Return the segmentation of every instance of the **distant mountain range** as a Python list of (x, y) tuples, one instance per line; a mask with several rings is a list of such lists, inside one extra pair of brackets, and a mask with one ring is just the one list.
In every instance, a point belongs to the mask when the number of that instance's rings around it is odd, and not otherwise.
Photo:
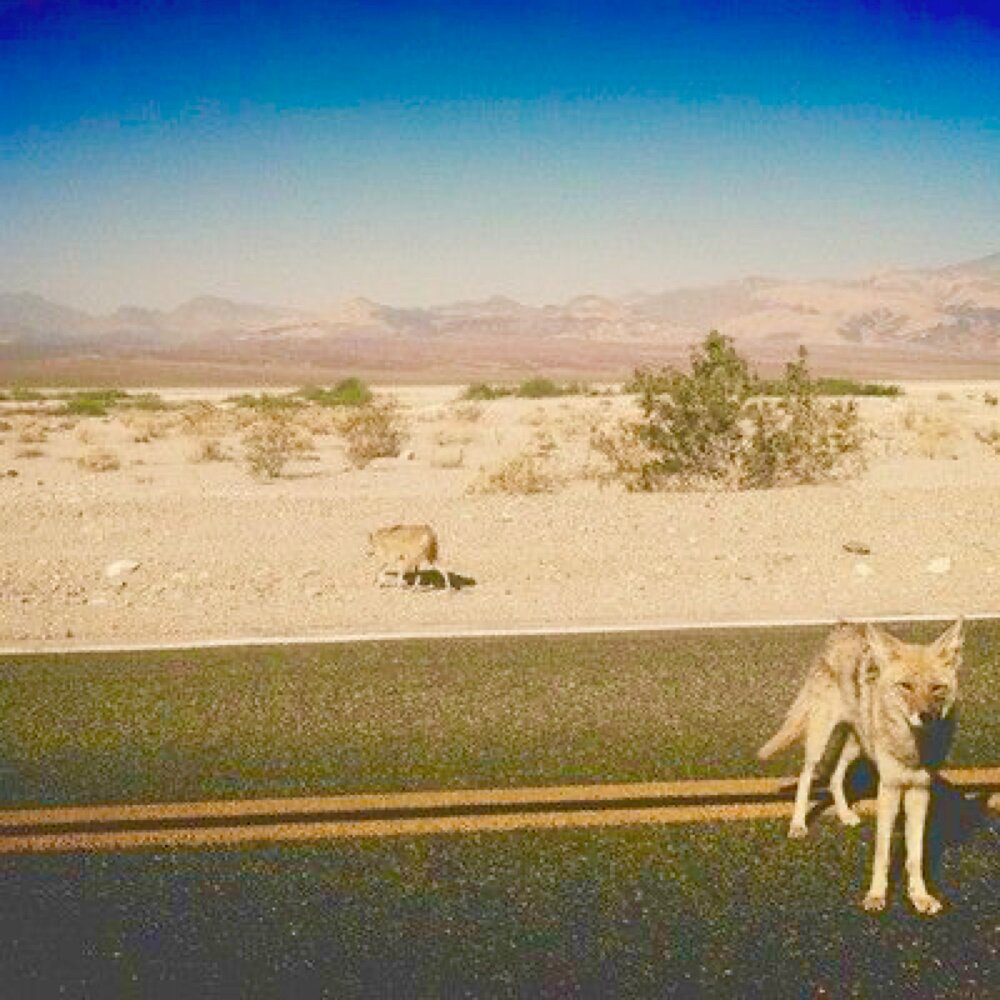
[(531, 306), (501, 297), (417, 309), (395, 308), (358, 297), (326, 312), (237, 302), (211, 296), (197, 297), (169, 311), (127, 306), (100, 317), (28, 293), (0, 294), (0, 359), (93, 356), (219, 357), (250, 360), (260, 357), (332, 362), (343, 356), (378, 357), (387, 366), (395, 353), (433, 361), (476, 344), (477, 363), (487, 364), (492, 352), (509, 363), (521, 349), (555, 359), (581, 345), (608, 347), (615, 358), (642, 357), (644, 348), (684, 347), (714, 328), (728, 334), (750, 355), (789, 354), (797, 344), (829, 350), (916, 352), (929, 356), (1000, 359), (1000, 252), (977, 260), (930, 270), (887, 269), (857, 280), (796, 282), (753, 277), (714, 286), (611, 298), (583, 294), (561, 305)]

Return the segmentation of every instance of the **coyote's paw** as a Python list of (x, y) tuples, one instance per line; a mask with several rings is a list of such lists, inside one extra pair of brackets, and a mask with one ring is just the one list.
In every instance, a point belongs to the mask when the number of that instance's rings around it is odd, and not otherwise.
[(788, 831), (788, 837), (791, 839), (801, 839), (806, 837), (808, 833), (808, 829), (805, 823), (792, 821)]
[(863, 908), (868, 912), (875, 913), (883, 911), (886, 905), (886, 897), (884, 893), (877, 893), (869, 892), (865, 897), (862, 903)]
[(942, 910), (942, 903), (935, 897), (926, 892), (918, 894), (911, 894), (910, 898), (911, 902), (918, 913), (925, 915), (934, 915), (938, 913)]
[(861, 822), (860, 816), (852, 809), (848, 808), (845, 811), (838, 813), (838, 818), (843, 825), (850, 827), (858, 826)]

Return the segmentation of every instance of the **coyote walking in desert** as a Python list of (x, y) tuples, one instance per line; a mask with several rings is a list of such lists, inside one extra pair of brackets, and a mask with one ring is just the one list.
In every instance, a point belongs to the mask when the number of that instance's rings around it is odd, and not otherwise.
[(397, 586), (404, 587), (405, 573), (414, 573), (413, 589), (419, 584), (419, 568), (424, 564), (438, 569), (444, 578), (447, 588), (452, 589), (451, 572), (438, 565), (439, 547), (436, 533), (428, 524), (415, 525), (395, 525), (378, 529), (369, 535), (372, 551), (380, 559), (380, 568), (376, 579), (378, 583), (385, 584), (388, 572), (395, 570), (397, 577)]
[(942, 904), (928, 892), (923, 875), (923, 847), (934, 761), (932, 752), (956, 699), (963, 638), (961, 618), (929, 645), (905, 643), (877, 626), (840, 625), (830, 634), (779, 731), (758, 752), (764, 760), (801, 738), (805, 745), (805, 759), (798, 783), (789, 837), (806, 836), (806, 815), (813, 775), (834, 729), (847, 727), (846, 739), (830, 780), (830, 790), (838, 817), (846, 825), (855, 826), (860, 820), (844, 796), (844, 777), (850, 764), (862, 753), (876, 766), (879, 775), (875, 856), (871, 884), (863, 904), (868, 911), (880, 911), (885, 907), (892, 833), (901, 803), (905, 811), (905, 840), (909, 898), (919, 913), (935, 914)]

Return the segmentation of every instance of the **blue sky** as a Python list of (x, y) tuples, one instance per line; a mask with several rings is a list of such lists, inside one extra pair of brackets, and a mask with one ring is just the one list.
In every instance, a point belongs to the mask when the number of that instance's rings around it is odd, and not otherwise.
[(716, 3), (476, 2), (274, 3), (0, 0), (0, 291), (28, 289), (97, 311), (128, 302), (168, 307), (198, 293), (320, 307), (357, 294), (404, 306), (501, 293), (532, 302), (559, 301), (580, 292), (652, 291), (755, 274), (795, 277), (856, 275), (885, 264), (935, 265), (996, 251), (1000, 229), (1000, 17), (988, 3)]

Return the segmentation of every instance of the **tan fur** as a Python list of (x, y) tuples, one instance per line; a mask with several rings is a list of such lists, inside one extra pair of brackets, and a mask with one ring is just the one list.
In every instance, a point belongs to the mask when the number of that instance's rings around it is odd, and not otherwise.
[(763, 760), (803, 737), (806, 755), (799, 779), (789, 837), (804, 837), (812, 777), (834, 730), (846, 728), (846, 738), (829, 785), (838, 816), (845, 825), (856, 825), (860, 820), (845, 800), (843, 785), (847, 768), (861, 753), (868, 757), (879, 771), (878, 814), (875, 858), (871, 886), (863, 905), (874, 912), (885, 906), (892, 829), (901, 803), (906, 811), (906, 843), (910, 898), (919, 913), (936, 914), (942, 906), (925, 888), (922, 870), (923, 843), (933, 766), (923, 759), (929, 732), (948, 716), (955, 702), (962, 643), (961, 618), (929, 645), (905, 643), (878, 627), (838, 626), (829, 636), (779, 731), (758, 752)]
[(373, 553), (379, 558), (380, 564), (377, 582), (384, 583), (389, 572), (396, 571), (398, 587), (403, 587), (406, 573), (415, 573), (413, 588), (417, 586), (420, 568), (424, 565), (438, 568), (445, 580), (447, 586), (451, 588), (451, 575), (449, 571), (438, 567), (439, 546), (436, 534), (428, 524), (413, 525), (395, 525), (378, 529), (370, 534), (369, 539)]

